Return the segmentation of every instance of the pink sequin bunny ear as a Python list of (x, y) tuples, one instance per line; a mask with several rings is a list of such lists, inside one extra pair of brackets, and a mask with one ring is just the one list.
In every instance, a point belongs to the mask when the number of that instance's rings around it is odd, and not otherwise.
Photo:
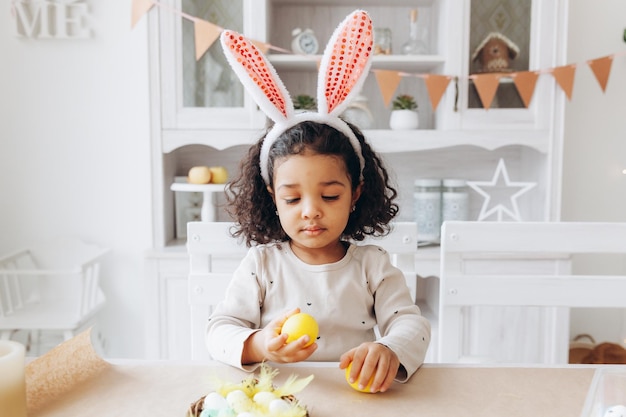
[(239, 33), (229, 30), (224, 30), (221, 35), (221, 42), (227, 60), (244, 86), (264, 113), (276, 123), (281, 124), (293, 116), (295, 111), (289, 94), (274, 68), (259, 49), (249, 40)]
[(327, 45), (320, 65), (317, 92), (318, 104), (318, 112), (338, 116), (346, 109), (350, 102), (359, 92), (367, 76), (371, 63), (371, 57), (373, 42), (373, 33), (372, 22), (366, 11), (356, 10), (345, 18), (343, 22), (336, 29)]
[(234, 31), (227, 30), (221, 33), (221, 42), (226, 58), (244, 86), (262, 110), (275, 124), (264, 138), (260, 153), (260, 166), (261, 174), (266, 184), (271, 185), (268, 169), (269, 154), (273, 143), (288, 129), (304, 121), (311, 121), (328, 125), (338, 130), (348, 138), (360, 162), (360, 176), (359, 180), (363, 180), (364, 161), (359, 140), (348, 124), (339, 117), (359, 91), (369, 71), (373, 40), (371, 20), (365, 11), (357, 10), (344, 19), (335, 31), (326, 48), (320, 66), (317, 91), (318, 99), (318, 112), (295, 113), (294, 107), (287, 90), (273, 67), (262, 53), (248, 39)]

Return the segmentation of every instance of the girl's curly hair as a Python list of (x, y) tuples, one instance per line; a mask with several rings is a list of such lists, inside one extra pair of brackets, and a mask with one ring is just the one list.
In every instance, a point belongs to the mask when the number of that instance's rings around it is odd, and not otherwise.
[[(260, 173), (259, 157), (265, 134), (256, 144), (251, 147), (240, 163), (238, 176), (227, 187), (226, 195), (228, 203), (227, 210), (238, 225), (232, 232), (234, 237), (242, 238), (247, 246), (276, 242), (286, 242), (290, 239), (281, 226), (274, 201)], [(389, 233), (389, 222), (398, 214), (398, 205), (393, 201), (397, 196), (397, 191), (391, 184), (389, 175), (380, 158), (371, 148), (358, 128), (349, 124), (360, 142), (365, 163), (363, 171), (363, 185), (362, 192), (343, 232), (343, 238), (361, 241), (368, 235), (380, 236)], [(309, 151), (323, 155), (336, 155), (345, 161), (353, 193), (359, 184), (360, 170), (359, 160), (348, 138), (337, 130), (325, 124), (309, 121), (304, 121), (285, 131), (274, 143), (269, 154), (268, 169), (271, 183), (273, 184), (274, 165), (277, 160)]]

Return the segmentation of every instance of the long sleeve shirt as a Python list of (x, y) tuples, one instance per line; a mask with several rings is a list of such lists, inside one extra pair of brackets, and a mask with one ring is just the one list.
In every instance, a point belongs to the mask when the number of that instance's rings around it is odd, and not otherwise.
[[(252, 246), (235, 272), (224, 299), (215, 309), (209, 320), (206, 337), (207, 348), (213, 358), (242, 369), (251, 369), (242, 365), (241, 360), (244, 343), (252, 333), (265, 326), (273, 319), (291, 309), (298, 307), (315, 318), (319, 325), (318, 348), (307, 360), (314, 361), (338, 361), (342, 354), (364, 342), (373, 341), (383, 344), (395, 352), (406, 372), (406, 377), (398, 380), (405, 382), (422, 364), (430, 341), (430, 324), (412, 300), (403, 273), (391, 264), (388, 253), (376, 245), (350, 245), (345, 256), (333, 264), (313, 265), (303, 262), (291, 251), (289, 243)], [(380, 335), (377, 339), (376, 326)]]

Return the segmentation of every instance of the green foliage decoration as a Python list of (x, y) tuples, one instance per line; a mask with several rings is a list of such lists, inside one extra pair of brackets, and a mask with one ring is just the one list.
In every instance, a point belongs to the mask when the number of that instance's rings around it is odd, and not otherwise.
[(403, 94), (397, 96), (392, 103), (392, 110), (412, 110), (417, 109), (418, 106), (413, 96), (407, 94)]

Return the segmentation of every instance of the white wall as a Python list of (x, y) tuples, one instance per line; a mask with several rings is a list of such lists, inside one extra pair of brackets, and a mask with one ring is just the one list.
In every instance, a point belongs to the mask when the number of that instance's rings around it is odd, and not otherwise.
[[(564, 162), (562, 196), (562, 221), (595, 221), (626, 222), (626, 176), (621, 171), (626, 168), (626, 54), (614, 59), (607, 87), (604, 94), (588, 66), (578, 65), (571, 101), (566, 106), (564, 149)], [(570, 0), (569, 33), (567, 63), (584, 63), (587, 59), (598, 58), (614, 53), (626, 53), (626, 43), (621, 39), (626, 28), (626, 3), (622, 0)], [(626, 338), (626, 325), (623, 311), (591, 311), (582, 309), (572, 312), (572, 334), (591, 333), (597, 341), (608, 340), (618, 342)], [(614, 268), (626, 273), (626, 258), (609, 265), (590, 260), (579, 266), (581, 271), (594, 267)]]
[(74, 235), (112, 249), (103, 266), (103, 288), (109, 301), (100, 327), (107, 344), (107, 355), (114, 357), (138, 357), (143, 355), (143, 252), (151, 246), (150, 192), (149, 101), (147, 59), (147, 26), (144, 21), (132, 32), (130, 28), (130, 1), (88, 1), (93, 35), (90, 39), (43, 39), (19, 38), (14, 35), (14, 22), (6, 2), (0, 15), (0, 204), (0, 254), (60, 235)]

